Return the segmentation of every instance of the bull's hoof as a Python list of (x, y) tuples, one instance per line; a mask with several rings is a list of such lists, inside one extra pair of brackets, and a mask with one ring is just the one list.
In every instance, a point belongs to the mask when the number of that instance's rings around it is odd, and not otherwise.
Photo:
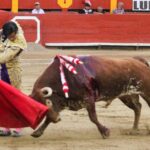
[(52, 121), (53, 123), (57, 123), (61, 121), (61, 118), (57, 118), (57, 119)]
[(35, 138), (36, 138), (40, 137), (43, 133), (39, 131), (36, 131), (32, 133), (31, 136)]
[(110, 135), (110, 130), (108, 128), (104, 127), (101, 133), (101, 134), (103, 138), (103, 139), (107, 139)]
[(141, 134), (140, 130), (137, 129), (133, 129), (128, 131), (128, 135), (140, 135)]
[(133, 135), (133, 136), (140, 135), (146, 135), (147, 134), (146, 130), (132, 129), (133, 130), (129, 129), (123, 129), (119, 131), (122, 133), (120, 134), (125, 135), (130, 135), (128, 136)]

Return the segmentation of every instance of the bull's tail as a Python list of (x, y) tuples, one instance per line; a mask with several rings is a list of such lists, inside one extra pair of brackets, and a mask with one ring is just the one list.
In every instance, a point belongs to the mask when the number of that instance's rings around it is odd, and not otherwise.
[(150, 66), (146, 59), (143, 58), (139, 56), (135, 56), (137, 57), (132, 57), (137, 60), (138, 60), (143, 63), (147, 66), (149, 67)]

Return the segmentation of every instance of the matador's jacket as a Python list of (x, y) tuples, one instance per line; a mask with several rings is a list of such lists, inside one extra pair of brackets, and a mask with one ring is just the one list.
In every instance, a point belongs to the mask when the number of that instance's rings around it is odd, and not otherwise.
[(16, 88), (19, 89), (21, 88), (21, 74), (22, 70), (21, 69), (19, 56), (20, 56), (23, 50), (27, 48), (27, 45), (26, 40), (25, 40), (23, 31), (19, 24), (16, 22), (15, 22), (18, 28), (18, 33), (17, 31), (16, 39), (13, 41), (8, 40), (10, 39), (6, 39), (3, 43), (3, 39), (1, 35), (0, 38), (0, 79), (10, 84)]

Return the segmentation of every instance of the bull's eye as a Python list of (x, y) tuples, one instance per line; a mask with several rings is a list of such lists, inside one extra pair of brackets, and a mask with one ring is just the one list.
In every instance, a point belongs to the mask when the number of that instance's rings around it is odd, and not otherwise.
[(48, 94), (48, 91), (43, 91), (43, 94), (46, 95)]

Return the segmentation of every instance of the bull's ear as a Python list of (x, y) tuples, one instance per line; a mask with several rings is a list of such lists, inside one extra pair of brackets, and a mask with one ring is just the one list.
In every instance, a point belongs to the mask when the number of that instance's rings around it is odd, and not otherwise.
[(45, 98), (51, 96), (53, 92), (52, 88), (49, 87), (45, 87), (41, 89), (42, 96)]

